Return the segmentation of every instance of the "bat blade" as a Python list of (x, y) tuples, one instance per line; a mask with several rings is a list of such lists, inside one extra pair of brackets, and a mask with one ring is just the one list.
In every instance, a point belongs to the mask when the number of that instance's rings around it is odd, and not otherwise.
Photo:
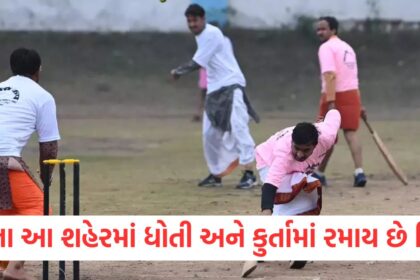
[(404, 185), (408, 185), (408, 181), (406, 176), (396, 163), (394, 159), (389, 151), (386, 147), (382, 140), (379, 136), (376, 131), (373, 130), (372, 135), (373, 138), (376, 144), (384, 158), (390, 168), (396, 176)]

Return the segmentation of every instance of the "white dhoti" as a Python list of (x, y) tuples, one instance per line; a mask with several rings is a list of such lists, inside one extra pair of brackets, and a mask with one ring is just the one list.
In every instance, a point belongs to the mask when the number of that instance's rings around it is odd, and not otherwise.
[[(318, 205), (318, 200), (321, 199), (320, 195), (316, 189), (308, 193), (302, 189), (291, 201), (287, 203), (277, 204), (275, 202), (273, 209), (273, 215), (283, 215), (281, 216), (297, 215), (317, 209)], [(312, 183), (319, 180), (311, 176), (301, 172), (294, 172), (294, 173), (286, 175), (278, 189), (277, 192), (290, 193), (293, 191), (292, 186), (297, 185), (305, 178), (308, 183)], [(269, 167), (265, 167), (261, 169), (260, 168), (259, 173), (261, 181), (264, 183), (269, 171)]]
[(239, 164), (243, 165), (252, 163), (254, 160), (254, 151), (255, 143), (250, 133), (248, 125), (250, 118), (248, 114), (247, 107), (243, 99), (243, 92), (240, 88), (234, 90), (233, 97), (232, 111), (230, 117), (231, 131), (224, 132), (220, 129), (212, 126), (205, 112), (204, 114), (203, 121), (203, 142), (204, 154), (210, 173), (214, 175), (220, 175), (227, 171), (230, 166), (239, 160)]

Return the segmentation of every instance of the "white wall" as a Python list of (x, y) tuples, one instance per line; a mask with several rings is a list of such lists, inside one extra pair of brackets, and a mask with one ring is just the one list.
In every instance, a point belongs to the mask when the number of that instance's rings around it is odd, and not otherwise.
[[(146, 31), (187, 31), (184, 15), (185, 8), (190, 4), (192, 0), (167, 0), (164, 4), (158, 0), (0, 0), (0, 30), (43, 30), (66, 31)], [(297, 16), (304, 15), (314, 17), (328, 14), (336, 16), (340, 20), (363, 20), (370, 17), (388, 20), (401, 19), (405, 21), (411, 21), (420, 22), (420, 0), (229, 0), (230, 10), (235, 12), (229, 14), (229, 21), (235, 27), (258, 28), (274, 28), (286, 25), (293, 26), (296, 22)], [(377, 3), (377, 9), (373, 9), (368, 3), (372, 1)]]
[[(268, 28), (294, 25), (298, 16), (302, 16), (318, 17), (324, 15), (331, 15), (336, 17), (340, 20), (363, 20), (367, 18), (377, 18), (385, 20), (399, 20), (420, 22), (420, 0), (230, 0), (230, 6), (232, 13), (230, 16), (230, 22), (234, 27), (259, 28)], [(377, 3), (373, 5), (368, 3)]]
[(184, 15), (185, 8), (190, 4), (190, 0), (169, 0), (165, 3), (162, 3), (158, 0), (0, 0), (0, 30), (46, 30), (69, 31), (138, 31), (142, 30), (159, 31), (186, 31), (187, 29)]

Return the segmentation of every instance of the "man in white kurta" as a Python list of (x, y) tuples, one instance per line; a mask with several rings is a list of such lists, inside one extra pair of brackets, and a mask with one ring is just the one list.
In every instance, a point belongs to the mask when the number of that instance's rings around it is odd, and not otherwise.
[[(41, 58), (37, 51), (24, 48), (20, 48), (13, 51), (10, 57), (10, 64), (13, 76), (0, 83), (0, 216), (24, 216), (43, 215), (44, 203), (44, 197), (42, 188), (33, 177), (21, 155), (23, 149), (34, 132), (38, 133), (40, 169), (44, 160), (57, 158), (59, 134), (57, 121), (55, 100), (51, 94), (39, 85), (41, 66)], [(34, 279), (25, 272), (24, 261), (0, 261), (0, 279), (9, 280), (25, 280)], [(48, 174), (40, 174), (43, 179)]]
[(248, 125), (251, 115), (258, 122), (258, 118), (249, 103), (244, 91), (246, 80), (235, 58), (230, 40), (224, 36), (220, 29), (206, 22), (204, 9), (196, 4), (192, 4), (187, 9), (185, 13), (190, 30), (196, 37), (197, 49), (191, 61), (182, 65), (171, 71), (172, 76), (177, 79), (182, 75), (198, 69), (201, 67), (207, 70), (207, 90), (205, 112), (203, 119), (203, 138), (204, 154), (210, 175), (199, 183), (199, 186), (221, 186), (221, 178), (229, 173), (239, 164), (243, 169), (243, 176), (236, 188), (245, 189), (252, 188), (256, 183), (256, 178), (253, 172), (254, 152), (255, 143), (250, 133)]

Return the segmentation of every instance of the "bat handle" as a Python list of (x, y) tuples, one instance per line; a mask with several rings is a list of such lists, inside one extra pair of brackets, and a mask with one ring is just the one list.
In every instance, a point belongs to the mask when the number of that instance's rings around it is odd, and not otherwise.
[(367, 119), (366, 117), (362, 117), (362, 119), (367, 127), (370, 133), (373, 134), (374, 132), (373, 128), (371, 126), (367, 120)]

